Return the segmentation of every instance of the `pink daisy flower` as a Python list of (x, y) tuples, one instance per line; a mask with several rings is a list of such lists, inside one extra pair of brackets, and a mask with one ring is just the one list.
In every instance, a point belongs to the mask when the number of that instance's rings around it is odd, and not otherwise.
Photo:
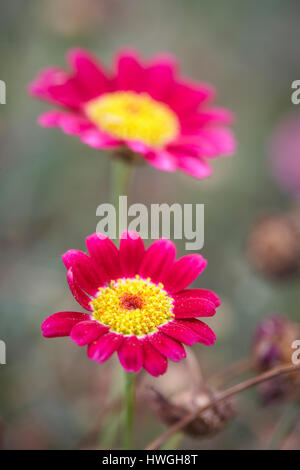
[(234, 137), (228, 126), (234, 118), (228, 110), (210, 105), (215, 93), (211, 87), (205, 84), (192, 82), (178, 76), (178, 68), (174, 59), (167, 55), (161, 55), (148, 62), (142, 61), (135, 52), (127, 50), (118, 54), (113, 72), (108, 73), (95, 57), (81, 49), (73, 49), (68, 54), (68, 61), (71, 71), (67, 72), (62, 69), (54, 67), (44, 69), (29, 87), (29, 94), (57, 106), (56, 110), (48, 111), (39, 117), (39, 123), (46, 127), (60, 127), (65, 133), (76, 135), (86, 144), (97, 149), (115, 149), (126, 148), (139, 155), (156, 168), (167, 171), (181, 170), (197, 178), (206, 178), (213, 172), (207, 160), (216, 157), (233, 154), (236, 146)]
[(68, 311), (53, 314), (44, 321), (41, 328), (44, 338), (70, 336), (72, 340), (80, 346), (87, 346), (87, 354), (90, 359), (100, 363), (107, 360), (116, 351), (121, 364), (127, 372), (138, 372), (142, 367), (154, 377), (166, 372), (168, 358), (176, 362), (186, 357), (182, 343), (191, 346), (197, 342), (207, 345), (212, 345), (216, 339), (213, 331), (203, 322), (195, 318), (213, 316), (220, 302), (216, 294), (206, 289), (186, 289), (205, 269), (206, 261), (200, 254), (189, 254), (175, 261), (176, 251), (174, 243), (165, 239), (154, 241), (146, 251), (142, 239), (134, 232), (126, 232), (122, 235), (119, 251), (108, 237), (96, 232), (85, 239), (89, 255), (77, 250), (69, 250), (63, 256), (63, 261), (67, 269), (67, 280), (73, 296), (88, 313)]

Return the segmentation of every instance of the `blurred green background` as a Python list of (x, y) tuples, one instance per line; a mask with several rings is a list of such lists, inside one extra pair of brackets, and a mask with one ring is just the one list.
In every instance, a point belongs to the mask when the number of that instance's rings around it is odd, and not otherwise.
[[(61, 254), (71, 248), (84, 249), (84, 238), (96, 230), (96, 207), (110, 198), (111, 161), (104, 152), (94, 150), (56, 129), (41, 129), (36, 122), (37, 116), (49, 107), (27, 96), (26, 87), (40, 69), (52, 65), (65, 67), (64, 54), (73, 46), (88, 47), (109, 66), (116, 49), (126, 46), (136, 47), (145, 57), (162, 50), (174, 53), (180, 62), (182, 73), (197, 80), (211, 82), (218, 90), (218, 104), (233, 109), (237, 119), (235, 129), (239, 146), (235, 157), (214, 161), (214, 176), (206, 181), (198, 181), (180, 173), (168, 174), (143, 165), (135, 170), (131, 194), (132, 201), (148, 204), (155, 202), (205, 203), (205, 246), (201, 253), (208, 259), (208, 268), (197, 284), (214, 290), (220, 294), (223, 303), (215, 318), (208, 321), (218, 336), (216, 347), (195, 346), (195, 350), (207, 376), (248, 355), (253, 331), (258, 321), (270, 312), (282, 312), (295, 319), (299, 317), (299, 280), (281, 282), (266, 280), (250, 266), (246, 253), (247, 234), (256, 218), (265, 212), (290, 209), (294, 203), (271, 179), (267, 161), (267, 144), (274, 127), (284, 114), (295, 109), (290, 100), (291, 82), (299, 78), (300, 5), (298, 1), (269, 0), (245, 2), (237, 0), (218, 1), (204, 0), (72, 0), (32, 1), (11, 0), (2, 2), (0, 20), (0, 78), (7, 84), (7, 104), (0, 107), (1, 163), (0, 167), (1, 247), (1, 285), (0, 338), (7, 344), (7, 365), (0, 365), (0, 438), (3, 449), (62, 449), (86, 446), (118, 446), (118, 436), (115, 432), (119, 417), (118, 399), (121, 390), (122, 378), (119, 365), (113, 359), (101, 366), (89, 361), (83, 351), (67, 339), (46, 340), (41, 337), (40, 326), (44, 318), (55, 311), (78, 309), (67, 286)], [(239, 398), (239, 414), (233, 423), (214, 439), (202, 441), (186, 438), (181, 446), (188, 449), (223, 448), (263, 448), (282, 410), (282, 404), (261, 410), (254, 391)], [(145, 406), (136, 417), (136, 445), (142, 448), (164, 428), (149, 407)], [(181, 366), (170, 366), (170, 381), (175, 374), (180, 383)], [(177, 242), (179, 255), (184, 254), (184, 242)], [(141, 391), (138, 400), (145, 400)]]

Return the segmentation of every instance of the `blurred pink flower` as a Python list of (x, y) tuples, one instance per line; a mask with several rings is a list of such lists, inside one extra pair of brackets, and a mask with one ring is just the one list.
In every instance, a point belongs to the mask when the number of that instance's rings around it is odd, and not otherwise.
[(108, 73), (92, 54), (80, 49), (73, 49), (68, 54), (68, 62), (72, 71), (67, 72), (62, 69), (54, 67), (43, 70), (29, 86), (29, 94), (58, 106), (56, 110), (46, 112), (39, 117), (39, 123), (46, 127), (60, 127), (65, 133), (76, 135), (86, 144), (97, 149), (126, 148), (142, 157), (151, 165), (161, 170), (172, 171), (179, 169), (197, 178), (205, 178), (211, 175), (212, 169), (206, 160), (217, 157), (232, 154), (236, 147), (234, 136), (228, 126), (233, 120), (232, 113), (225, 109), (211, 106), (210, 103), (214, 96), (213, 88), (205, 84), (192, 82), (178, 76), (178, 67), (176, 61), (168, 55), (161, 55), (147, 62), (142, 61), (136, 52), (129, 50), (118, 52), (113, 73)]
[(269, 151), (269, 159), (271, 171), (277, 183), (287, 192), (297, 198), (300, 198), (300, 113), (293, 113), (295, 112), (289, 114), (279, 122), (270, 140)]
[(220, 303), (218, 296), (211, 291), (203, 289), (186, 289), (205, 269), (206, 261), (200, 254), (186, 255), (175, 262), (176, 252), (175, 246), (171, 241), (162, 239), (155, 242), (146, 250), (141, 238), (134, 232), (125, 232), (121, 239), (119, 251), (108, 237), (98, 233), (88, 236), (86, 242), (89, 255), (76, 250), (70, 250), (63, 255), (63, 261), (67, 269), (67, 279), (72, 293), (79, 304), (90, 313), (61, 312), (51, 315), (41, 324), (44, 337), (70, 336), (72, 340), (80, 346), (88, 346), (87, 353), (90, 359), (100, 363), (106, 360), (116, 351), (121, 364), (126, 371), (137, 372), (143, 367), (153, 376), (164, 374), (167, 369), (167, 358), (177, 362), (186, 357), (182, 343), (190, 346), (197, 342), (211, 346), (215, 340), (215, 334), (206, 324), (195, 317), (213, 316)]

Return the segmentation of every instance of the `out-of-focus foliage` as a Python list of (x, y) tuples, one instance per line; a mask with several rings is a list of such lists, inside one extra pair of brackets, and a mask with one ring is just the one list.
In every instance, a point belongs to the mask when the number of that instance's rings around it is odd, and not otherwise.
[[(7, 343), (7, 365), (0, 367), (0, 440), (4, 448), (69, 448), (85, 445), (85, 440), (107, 446), (118, 445), (119, 398), (122, 382), (119, 366), (113, 360), (101, 366), (90, 362), (83, 351), (67, 339), (46, 340), (41, 338), (40, 325), (44, 318), (55, 311), (78, 309), (68, 290), (60, 255), (69, 248), (84, 249), (84, 237), (96, 230), (96, 208), (100, 203), (109, 202), (111, 163), (106, 154), (83, 145), (75, 138), (64, 135), (58, 130), (45, 130), (37, 126), (36, 117), (46, 106), (29, 98), (26, 93), (27, 84), (42, 67), (53, 65), (64, 66), (64, 55), (70, 47), (79, 45), (90, 48), (108, 65), (115, 50), (128, 45), (138, 48), (146, 56), (162, 50), (177, 54), (184, 74), (214, 84), (219, 92), (218, 103), (233, 110), (237, 117), (236, 132), (240, 148), (235, 157), (216, 161), (213, 178), (200, 182), (184, 175), (159, 172), (147, 166), (135, 169), (131, 200), (148, 204), (158, 202), (205, 203), (205, 246), (201, 253), (208, 259), (208, 268), (197, 284), (220, 293), (223, 305), (211, 323), (218, 337), (215, 348), (194, 347), (207, 376), (249, 353), (252, 332), (257, 322), (271, 311), (281, 311), (294, 320), (299, 316), (299, 279), (282, 282), (267, 280), (253, 270), (246, 255), (246, 242), (249, 229), (258, 216), (267, 212), (289, 209), (294, 203), (272, 182), (266, 158), (268, 141), (275, 125), (293, 106), (290, 99), (292, 81), (299, 78), (300, 3), (275, 0), (257, 1), (161, 0), (46, 0), (32, 1), (11, 0), (1, 5), (0, 26), (0, 78), (7, 84), (7, 104), (0, 107), (1, 162), (0, 166), (1, 248), (1, 285), (0, 338)], [(256, 448), (263, 446), (281, 411), (279, 406), (261, 412), (253, 391), (243, 399), (239, 415), (232, 425), (215, 438), (204, 442), (187, 438), (182, 445), (187, 448)], [(141, 448), (162, 429), (153, 414), (143, 407), (143, 413), (137, 413), (136, 443)], [(182, 370), (175, 366), (170, 369), (170, 381)], [(177, 242), (178, 252), (184, 254), (184, 242)]]

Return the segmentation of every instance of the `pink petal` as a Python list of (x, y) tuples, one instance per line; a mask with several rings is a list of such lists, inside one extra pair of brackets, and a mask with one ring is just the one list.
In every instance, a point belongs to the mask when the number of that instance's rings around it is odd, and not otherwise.
[(63, 254), (62, 258), (65, 265), (67, 269), (72, 268), (74, 277), (79, 287), (89, 294), (93, 296), (97, 294), (99, 287), (103, 286), (108, 279), (104, 270), (101, 266), (96, 265), (96, 263), (84, 253), (77, 250), (70, 250)]
[(170, 293), (174, 293), (178, 292), (182, 290), (193, 282), (204, 270), (206, 266), (207, 262), (201, 255), (197, 254), (193, 254), (191, 255), (187, 255), (177, 260), (173, 265), (166, 276), (163, 282), (166, 290)]
[(67, 270), (67, 281), (69, 285), (71, 291), (76, 301), (84, 308), (89, 311), (93, 311), (93, 309), (91, 305), (90, 306), (91, 299), (88, 295), (84, 293), (77, 283), (74, 277), (73, 271), (72, 267)]
[(87, 248), (91, 257), (95, 262), (98, 265), (105, 271), (107, 280), (113, 280), (122, 277), (122, 273), (120, 265), (119, 255), (117, 247), (114, 244), (108, 237), (100, 233), (94, 233), (86, 238), (86, 242)]
[(156, 377), (163, 374), (167, 371), (167, 367), (168, 363), (166, 358), (155, 349), (151, 344), (148, 338), (144, 338), (143, 341), (144, 358), (144, 362), (143, 366), (146, 371), (150, 374)]
[(186, 80), (183, 82), (177, 82), (172, 89), (172, 93), (170, 97), (170, 105), (177, 113), (181, 113), (185, 114), (195, 112), (199, 106), (201, 104), (209, 99), (211, 100), (215, 94), (213, 87), (207, 84), (199, 83), (194, 83), (190, 81)]
[(181, 122), (181, 126), (183, 133), (190, 134), (197, 133), (202, 130), (203, 127), (208, 124), (212, 125), (215, 124), (232, 124), (234, 120), (234, 116), (232, 112), (224, 108), (211, 108), (186, 116), (184, 116)]
[(100, 131), (96, 129), (92, 129), (86, 131), (81, 134), (81, 141), (86, 144), (93, 148), (99, 149), (103, 149), (115, 147), (120, 145), (120, 141), (119, 141), (113, 137)]
[(146, 89), (151, 96), (155, 99), (161, 101), (167, 101), (174, 83), (174, 75), (176, 71), (177, 65), (176, 60), (172, 56), (165, 54), (155, 58), (150, 66), (146, 70), (145, 77), (146, 75)]
[(178, 322), (184, 326), (189, 328), (195, 332), (199, 337), (198, 341), (206, 345), (213, 345), (216, 339), (216, 335), (213, 331), (208, 325), (201, 321), (196, 319), (190, 319), (186, 320), (177, 320)]
[(189, 300), (194, 298), (199, 299), (197, 298), (202, 299), (202, 298), (210, 301), (214, 303), (216, 308), (217, 307), (221, 305), (221, 304), (220, 300), (216, 293), (210, 290), (206, 289), (186, 289), (174, 295), (173, 296), (175, 302), (180, 302), (180, 301), (184, 302), (186, 300), (184, 299)]
[(215, 313), (215, 304), (209, 300), (203, 298), (199, 298), (191, 297), (193, 298), (183, 297), (176, 297), (176, 293), (173, 297), (174, 299), (174, 303), (173, 312), (176, 318), (187, 318), (200, 317), (213, 316)]
[(148, 336), (149, 340), (154, 348), (164, 356), (169, 358), (175, 362), (177, 362), (186, 357), (186, 355), (183, 345), (162, 333), (158, 332)]
[(100, 337), (99, 339), (89, 344), (87, 352), (89, 359), (99, 362), (103, 362), (107, 360), (114, 352), (118, 350), (121, 345), (123, 341), (123, 336), (119, 334), (113, 332), (109, 332)]
[(120, 241), (120, 247), (119, 252), (121, 267), (123, 273), (126, 277), (130, 277), (135, 276), (139, 272), (139, 268), (145, 253), (145, 249), (143, 241), (139, 235), (134, 232), (129, 232), (127, 231), (122, 233)]
[(172, 172), (176, 170), (177, 166), (177, 161), (175, 157), (171, 153), (164, 150), (158, 150), (154, 151), (154, 150), (144, 156), (145, 157), (149, 164), (158, 169), (165, 171)]
[(172, 321), (160, 327), (158, 329), (166, 335), (172, 337), (172, 338), (189, 346), (191, 346), (196, 342), (198, 342), (199, 338), (197, 334), (193, 331), (182, 324), (175, 320)]
[(178, 163), (178, 167), (188, 174), (196, 178), (201, 179), (208, 178), (212, 173), (212, 169), (205, 161), (200, 158), (192, 157), (187, 156), (183, 154), (181, 155), (177, 153)]
[(122, 344), (118, 350), (118, 355), (120, 362), (124, 369), (128, 372), (138, 372), (143, 365), (143, 349), (140, 340), (135, 336), (131, 336), (129, 337), (125, 337)]
[(74, 79), (82, 91), (85, 100), (90, 100), (109, 90), (109, 81), (102, 67), (97, 58), (93, 57), (90, 53), (81, 48), (77, 48), (71, 50), (68, 54), (68, 61), (74, 71)]
[(146, 154), (151, 153), (151, 149), (145, 144), (143, 142), (130, 140), (126, 140), (125, 143), (127, 147), (135, 153), (139, 154), (143, 156), (148, 155)]
[(139, 272), (140, 275), (145, 278), (150, 277), (153, 282), (160, 282), (164, 277), (167, 273), (174, 262), (176, 255), (176, 248), (173, 242), (169, 241), (171, 240), (160, 239), (151, 244), (146, 253), (140, 267)]
[(62, 69), (51, 67), (41, 71), (37, 78), (29, 85), (28, 92), (32, 95), (40, 99), (52, 102), (53, 103), (57, 103), (64, 106), (75, 109), (79, 109), (84, 99), (84, 97), (80, 89), (71, 77)]
[(43, 336), (49, 338), (54, 337), (58, 337), (69, 336), (72, 329), (77, 323), (89, 319), (89, 315), (77, 312), (68, 311), (66, 312), (59, 312), (52, 315), (45, 319), (41, 327), (42, 332)]
[(104, 334), (108, 332), (109, 327), (101, 324), (96, 321), (92, 320), (83, 321), (78, 323), (72, 328), (70, 336), (73, 341), (79, 346), (84, 346), (95, 341)]
[(61, 117), (62, 111), (52, 110), (44, 113), (38, 117), (38, 124), (42, 126), (43, 127), (55, 127), (59, 126), (59, 122)]
[(60, 127), (64, 133), (71, 135), (81, 135), (81, 133), (93, 127), (93, 124), (83, 115), (78, 113), (74, 113), (61, 111), (48, 111), (41, 115), (38, 119), (38, 123), (43, 127)]
[[(199, 146), (207, 145), (208, 151), (206, 152), (206, 156), (212, 158), (217, 157), (221, 155), (226, 156), (232, 155), (236, 150), (236, 141), (233, 133), (230, 129), (218, 127), (210, 127), (203, 129), (199, 135)], [(205, 155), (205, 153), (202, 154)]]
[(137, 92), (143, 91), (145, 84), (144, 73), (144, 69), (141, 64), (141, 62), (136, 52), (130, 50), (124, 51), (126, 50), (120, 52), (117, 59), (117, 74), (115, 80), (115, 86), (117, 90), (133, 90)]

